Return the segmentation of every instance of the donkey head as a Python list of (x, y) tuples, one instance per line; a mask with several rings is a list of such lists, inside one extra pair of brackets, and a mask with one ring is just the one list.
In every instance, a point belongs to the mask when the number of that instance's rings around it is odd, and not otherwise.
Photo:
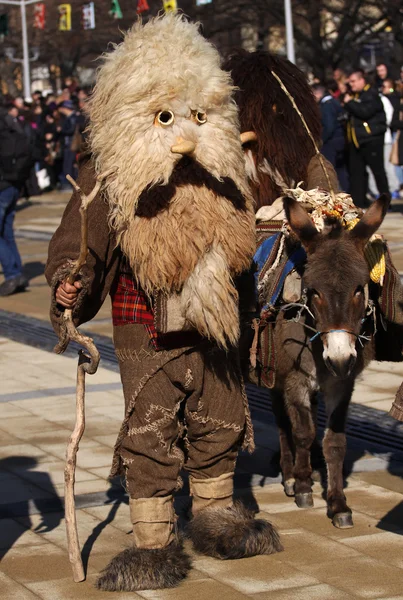
[(345, 231), (338, 222), (330, 225), (322, 233), (318, 232), (308, 214), (297, 201), (291, 198), (284, 198), (284, 207), (289, 225), (307, 252), (307, 261), (303, 279), (304, 286), (307, 290), (309, 306), (315, 317), (315, 324), (323, 344), (323, 359), (328, 369), (334, 376), (344, 378), (349, 376), (354, 366), (357, 355), (356, 344), (366, 309), (366, 298), (365, 289), (369, 281), (369, 269), (364, 256), (365, 245), (382, 223), (389, 204), (389, 197), (382, 196), (374, 202), (354, 228), (350, 231)]

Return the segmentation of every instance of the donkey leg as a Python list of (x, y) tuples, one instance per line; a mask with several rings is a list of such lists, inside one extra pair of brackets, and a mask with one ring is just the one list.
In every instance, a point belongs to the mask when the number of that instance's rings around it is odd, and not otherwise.
[(294, 487), (295, 483), (294, 474), (294, 458), (291, 425), (289, 417), (285, 410), (283, 397), (279, 394), (274, 394), (272, 398), (272, 405), (279, 433), (280, 453), (280, 465), (283, 478), (284, 491), (287, 496), (294, 496)]
[(350, 397), (337, 405), (329, 417), (328, 429), (326, 431), (323, 442), (323, 451), (327, 465), (328, 477), (327, 502), (328, 506), (328, 516), (332, 519), (333, 525), (339, 528), (349, 528), (353, 527), (352, 513), (346, 502), (346, 498), (343, 489), (343, 466), (346, 450), (346, 437), (344, 432), (347, 413)]
[[(312, 481), (311, 476), (312, 472), (310, 454), (311, 446), (315, 437), (315, 427), (312, 416), (309, 390), (303, 390), (293, 387), (293, 393), (287, 393), (285, 398), (287, 410), (291, 421), (293, 441), (295, 446), (295, 463), (294, 467), (295, 489), (295, 503), (301, 508), (313, 507), (312, 488)], [(294, 395), (296, 390), (299, 396)]]

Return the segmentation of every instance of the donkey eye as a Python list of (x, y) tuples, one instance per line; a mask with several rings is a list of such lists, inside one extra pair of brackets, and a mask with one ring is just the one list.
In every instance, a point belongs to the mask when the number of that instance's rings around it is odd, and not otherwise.
[(316, 289), (312, 288), (311, 293), (313, 298), (320, 298), (320, 294)]
[(174, 113), (169, 110), (165, 110), (163, 111), (158, 112), (155, 118), (155, 123), (157, 123), (163, 127), (167, 127), (173, 124), (174, 122)]
[(363, 287), (361, 285), (357, 287), (354, 293), (354, 296), (358, 297), (362, 295), (364, 291)]

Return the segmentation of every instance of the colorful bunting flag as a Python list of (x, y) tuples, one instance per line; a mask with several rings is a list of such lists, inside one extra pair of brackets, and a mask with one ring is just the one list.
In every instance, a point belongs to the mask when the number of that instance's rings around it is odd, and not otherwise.
[(46, 11), (45, 4), (43, 3), (36, 3), (34, 7), (34, 22), (33, 27), (42, 30), (46, 29), (45, 28), (45, 19)]
[(137, 14), (141, 14), (142, 13), (149, 10), (149, 6), (147, 0), (138, 0), (137, 9)]
[(111, 4), (111, 8), (109, 12), (109, 14), (114, 17), (112, 18), (119, 19), (123, 18), (123, 15), (118, 0), (112, 0)]
[(59, 14), (59, 31), (71, 31), (71, 5), (69, 4), (62, 4), (58, 6)]
[(94, 2), (89, 2), (91, 3), (84, 4), (82, 8), (82, 22), (84, 30), (90, 30), (95, 29), (95, 13)]
[(164, 10), (166, 13), (171, 12), (175, 12), (177, 9), (177, 1), (175, 0), (163, 0), (163, 4)]

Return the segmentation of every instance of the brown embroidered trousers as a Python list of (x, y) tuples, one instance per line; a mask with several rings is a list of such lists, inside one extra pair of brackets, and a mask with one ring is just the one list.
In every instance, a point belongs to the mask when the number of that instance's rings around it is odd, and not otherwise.
[(130, 498), (136, 499), (168, 496), (181, 487), (179, 472), (183, 466), (190, 474), (192, 480), (215, 478), (234, 471), (238, 449), (242, 443), (250, 448), (253, 444), (253, 435), (245, 392), (235, 356), (226, 353), (207, 341), (194, 346), (156, 352), (151, 346), (149, 336), (143, 325), (125, 325), (114, 328), (115, 348), (119, 361), (125, 399), (126, 414), (116, 446), (112, 474), (124, 471)]

